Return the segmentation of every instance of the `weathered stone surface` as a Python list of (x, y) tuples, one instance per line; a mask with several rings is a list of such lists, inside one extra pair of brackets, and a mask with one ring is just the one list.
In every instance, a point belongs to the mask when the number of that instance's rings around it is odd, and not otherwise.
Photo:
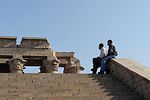
[(141, 95), (143, 95), (146, 100), (150, 100), (150, 94), (149, 96), (150, 90), (150, 70), (146, 70), (148, 69), (146, 68), (142, 65), (132, 60), (128, 59), (114, 59), (110, 62), (110, 66), (109, 64), (111, 71), (112, 75), (116, 76), (117, 78), (121, 80), (127, 85), (135, 91), (139, 93)]
[(43, 65), (41, 67), (41, 72), (50, 73), (58, 73), (59, 61), (55, 59), (51, 59), (53, 60), (45, 60), (43, 61)]
[(50, 48), (50, 44), (48, 42), (46, 38), (42, 38), (30, 37), (23, 37), (21, 43), (19, 47), (24, 48), (35, 48), (42, 49), (46, 49)]
[(70, 58), (75, 56), (73, 55), (76, 53), (72, 52), (56, 52), (56, 56), (59, 58), (70, 57)]
[(16, 37), (12, 37), (0, 36), (0, 48), (15, 48), (16, 46)]
[(64, 69), (64, 73), (79, 73), (81, 66), (80, 65), (80, 61), (76, 58), (70, 58), (70, 59), (66, 65)]
[[(4, 73), (5, 74), (0, 74), (2, 77), (0, 77), (1, 83), (0, 88), (0, 100), (144, 100), (144, 99), (129, 88), (120, 81), (111, 75), (96, 75), (76, 74), (54, 74), (48, 73), (30, 74), (26, 74)], [(6, 79), (2, 78), (5, 77)]]
[(80, 73), (80, 71), (81, 71), (83, 67), (81, 67), (80, 62), (77, 58), (74, 57), (74, 52), (56, 52), (57, 59), (60, 61), (60, 66), (63, 66), (64, 68), (64, 73)]
[[(51, 49), (50, 45), (47, 40), (46, 38), (27, 37), (23, 37), (20, 45), (16, 46), (16, 37), (0, 37), (0, 63), (1, 65), (8, 64), (6, 63), (12, 59), (19, 59), (26, 60), (26, 66), (41, 66), (41, 72), (56, 72), (56, 69), (58, 69), (58, 64), (53, 63), (53, 64), (50, 65), (50, 63), (55, 61), (59, 61), (59, 67), (64, 67), (64, 69), (71, 67), (70, 68), (68, 72), (68, 73), (78, 73), (78, 72), (80, 69), (80, 63), (78, 59), (74, 57), (74, 52), (56, 52)], [(9, 72), (9, 70), (6, 71), (6, 69), (0, 67), (0, 72)], [(49, 63), (48, 65), (46, 62), (47, 60)], [(73, 71), (71, 72), (71, 69), (74, 68)], [(13, 65), (11, 64), (9, 64), (9, 66)], [(75, 68), (76, 71), (74, 71)], [(54, 71), (51, 70), (53, 69)], [(75, 60), (72, 60), (73, 59)], [(4, 71), (1, 71), (2, 70)]]
[(17, 59), (13, 59), (9, 61), (8, 60), (9, 68), (10, 72), (13, 73), (23, 73), (24, 65), (26, 62), (26, 61), (21, 59), (15, 58)]

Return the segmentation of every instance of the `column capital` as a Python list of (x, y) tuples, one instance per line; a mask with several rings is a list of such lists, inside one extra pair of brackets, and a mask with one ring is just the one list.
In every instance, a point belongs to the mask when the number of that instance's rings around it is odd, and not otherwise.
[(10, 60), (7, 62), (9, 64), (9, 68), (11, 73), (23, 73), (24, 65), (26, 62), (27, 61), (19, 58), (14, 58)]
[(43, 60), (43, 65), (41, 67), (41, 72), (52, 73), (58, 73), (59, 61), (57, 59), (53, 59), (51, 60)]
[(81, 69), (80, 61), (76, 58), (75, 57), (71, 58), (71, 59), (66, 62), (68, 62), (65, 67), (64, 70), (65, 68), (64, 73), (80, 73), (80, 71), (84, 70), (83, 67)]

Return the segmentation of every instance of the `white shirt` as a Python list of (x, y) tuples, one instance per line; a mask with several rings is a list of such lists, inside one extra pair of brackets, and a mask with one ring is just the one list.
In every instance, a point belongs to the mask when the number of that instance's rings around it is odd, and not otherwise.
[(107, 49), (103, 47), (100, 49), (101, 53), (100, 51), (100, 56), (98, 57), (102, 58), (106, 56), (107, 54)]

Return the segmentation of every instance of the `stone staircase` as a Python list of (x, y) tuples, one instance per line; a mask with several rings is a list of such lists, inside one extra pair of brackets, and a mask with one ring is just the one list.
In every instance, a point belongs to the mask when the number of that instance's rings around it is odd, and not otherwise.
[(47, 73), (29, 74), (23, 74), (25, 75), (20, 74), (10, 73), (0, 73), (0, 100), (145, 100), (140, 96), (125, 85), (120, 81), (111, 75), (97, 75), (77, 74), (51, 74)]

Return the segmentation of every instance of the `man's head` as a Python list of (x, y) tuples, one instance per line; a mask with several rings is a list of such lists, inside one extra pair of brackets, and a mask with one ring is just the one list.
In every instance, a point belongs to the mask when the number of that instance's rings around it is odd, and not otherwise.
[(108, 40), (107, 43), (108, 46), (111, 46), (113, 42), (111, 41), (113, 40)]
[(100, 50), (103, 46), (104, 48), (104, 44), (102, 43), (99, 44), (99, 48)]

